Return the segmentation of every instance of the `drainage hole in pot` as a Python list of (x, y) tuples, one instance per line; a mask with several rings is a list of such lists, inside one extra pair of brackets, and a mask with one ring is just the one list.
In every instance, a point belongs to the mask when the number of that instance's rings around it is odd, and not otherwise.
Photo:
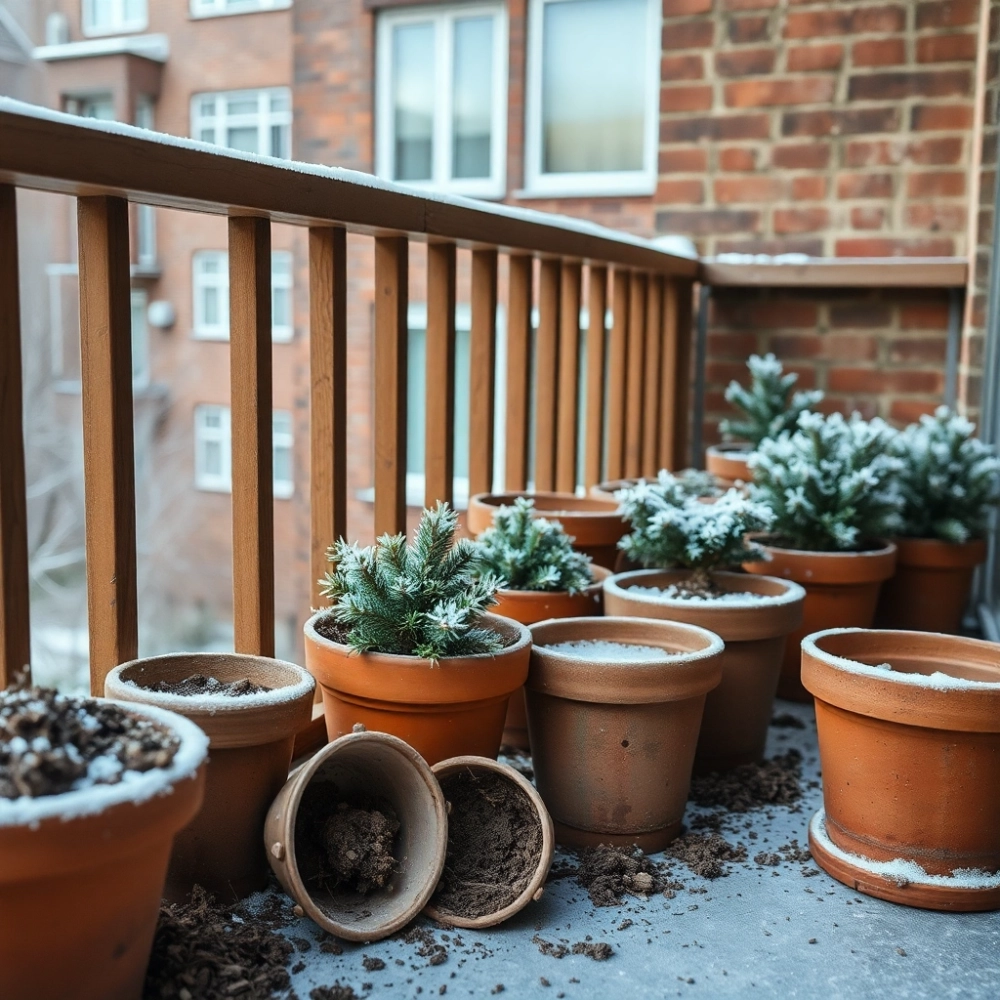
[(621, 742), (621, 746), (624, 748), (628, 748), (630, 744), (629, 745), (629, 740), (626, 739)]
[(474, 918), (496, 913), (513, 903), (529, 885), (542, 855), (543, 835), (539, 818), (528, 795), (509, 779), (490, 771), (475, 771), (467, 768), (441, 778), (441, 787), (450, 805), (447, 856), (440, 886), (431, 903), (442, 914)]

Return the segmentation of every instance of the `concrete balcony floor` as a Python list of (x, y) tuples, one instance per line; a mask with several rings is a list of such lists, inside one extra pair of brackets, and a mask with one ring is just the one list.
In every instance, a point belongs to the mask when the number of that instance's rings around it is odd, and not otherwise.
[[(344, 943), (342, 956), (322, 952), (317, 944), (318, 928), (308, 919), (293, 920), (280, 932), (310, 947), (292, 959), (294, 990), (304, 1000), (316, 986), (351, 986), (359, 997), (404, 998), (491, 996), (633, 1000), (673, 997), (982, 998), (1000, 997), (1000, 913), (952, 914), (917, 910), (863, 896), (828, 877), (809, 860), (765, 868), (752, 860), (759, 851), (772, 851), (794, 839), (806, 846), (808, 820), (822, 803), (812, 708), (779, 703), (776, 711), (793, 713), (805, 723), (805, 729), (771, 727), (767, 756), (795, 747), (803, 754), (803, 800), (795, 807), (775, 807), (730, 816), (720, 832), (729, 841), (747, 846), (748, 861), (727, 865), (729, 876), (709, 881), (693, 874), (682, 862), (671, 860), (672, 877), (686, 885), (672, 900), (656, 894), (645, 901), (628, 896), (621, 907), (596, 908), (572, 877), (551, 878), (542, 899), (502, 926), (483, 932), (443, 930), (423, 918), (416, 923), (447, 951), (446, 961), (433, 965), (417, 952), (426, 944), (405, 942), (402, 935), (369, 946)], [(539, 952), (533, 937), (568, 945), (591, 938), (611, 944), (615, 953), (605, 962), (572, 953), (558, 960)], [(385, 969), (365, 971), (364, 957), (382, 959)], [(575, 864), (574, 858), (557, 855), (556, 870)], [(715, 810), (689, 806), (686, 819)]]

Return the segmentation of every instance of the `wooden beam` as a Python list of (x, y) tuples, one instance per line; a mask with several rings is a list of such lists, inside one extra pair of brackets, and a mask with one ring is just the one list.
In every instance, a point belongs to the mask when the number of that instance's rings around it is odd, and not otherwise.
[(558, 407), (556, 489), (563, 492), (575, 492), (577, 477), (577, 434), (579, 410), (578, 389), (580, 352), (579, 347), (580, 332), (581, 270), (579, 263), (565, 262), (562, 267), (560, 294), (560, 327), (558, 357)]
[(491, 491), (493, 486), (496, 343), (497, 283), (497, 251), (490, 249), (472, 251), (470, 365), (469, 489), (470, 495)]
[(966, 258), (948, 257), (876, 257), (872, 258), (810, 258), (801, 263), (772, 262), (768, 263), (743, 263), (708, 260), (701, 263), (699, 279), (702, 283), (720, 287), (791, 287), (812, 288), (835, 287), (919, 287), (965, 287), (968, 270)]
[(536, 340), (535, 417), (536, 424), (534, 486), (536, 491), (552, 491), (555, 486), (555, 456), (556, 436), (559, 318), (561, 262), (556, 259), (543, 259), (540, 267), (539, 322)]
[(657, 275), (649, 275), (647, 283), (647, 292), (644, 373), (645, 377), (642, 442), (642, 476), (653, 477), (658, 470), (659, 410), (661, 359), (663, 279)]
[(455, 354), (456, 248), (453, 243), (430, 243), (427, 250), (427, 299), (425, 421), (425, 507), (433, 507), (437, 501), (453, 503), (455, 391)]
[(625, 427), (628, 354), (629, 309), (631, 300), (631, 273), (621, 268), (614, 270), (613, 281), (612, 312), (608, 364), (609, 369), (608, 388), (608, 453), (606, 474), (609, 480), (622, 478), (625, 474)]
[(660, 425), (658, 441), (658, 466), (675, 472), (685, 464), (682, 456), (675, 455), (675, 424), (676, 414), (675, 410), (679, 379), (678, 358), (678, 281), (668, 278), (665, 283), (662, 313), (661, 386), (660, 399)]
[(675, 467), (680, 468), (687, 466), (691, 458), (688, 449), (690, 414), (692, 345), (693, 282), (676, 278), (677, 294), (677, 389), (674, 402), (674, 437), (673, 448)]
[(530, 415), (530, 396), (532, 380), (532, 331), (531, 327), (533, 259), (526, 255), (512, 255), (509, 259), (509, 282), (507, 328), (507, 356), (505, 456), (505, 489), (511, 491), (523, 490), (527, 487)]
[(587, 361), (585, 419), (584, 484), (587, 488), (602, 481), (605, 416), (605, 356), (608, 268), (592, 266), (589, 270), (588, 309), (588, 324), (586, 353)]
[(646, 294), (647, 283), (645, 275), (637, 273), (632, 276), (630, 292), (628, 339), (628, 358), (626, 388), (625, 457), (625, 476), (631, 478), (641, 475), (644, 365)]

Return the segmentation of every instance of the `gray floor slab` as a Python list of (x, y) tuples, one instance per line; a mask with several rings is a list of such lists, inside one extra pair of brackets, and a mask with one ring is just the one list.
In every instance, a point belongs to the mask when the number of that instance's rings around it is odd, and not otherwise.
[[(804, 754), (805, 800), (796, 808), (777, 807), (736, 817), (722, 831), (728, 840), (746, 844), (751, 860), (730, 866), (729, 876), (706, 882), (675, 862), (673, 874), (687, 886), (673, 898), (630, 899), (620, 908), (595, 908), (571, 877), (551, 880), (542, 899), (501, 927), (484, 932), (446, 932), (424, 920), (423, 924), (449, 953), (442, 964), (432, 965), (400, 937), (365, 946), (344, 944), (342, 956), (323, 953), (316, 944), (318, 928), (308, 919), (294, 921), (282, 932), (310, 946), (296, 958), (292, 984), (301, 1000), (316, 986), (349, 985), (362, 997), (396, 998), (463, 997), (616, 998), (710, 997), (853, 998), (1000, 998), (1000, 914), (945, 914), (911, 909), (859, 895), (805, 863), (784, 863), (777, 868), (762, 868), (751, 861), (755, 853), (782, 845), (795, 838), (804, 846), (808, 820), (822, 802), (812, 709), (780, 704), (806, 722), (805, 730), (771, 728), (769, 755), (793, 746)], [(542, 954), (531, 939), (537, 935), (546, 940), (570, 944), (590, 937), (613, 945), (614, 955), (601, 963), (580, 955), (556, 959)], [(369, 972), (362, 967), (364, 956), (383, 960), (386, 968)], [(688, 820), (700, 811), (689, 805)]]

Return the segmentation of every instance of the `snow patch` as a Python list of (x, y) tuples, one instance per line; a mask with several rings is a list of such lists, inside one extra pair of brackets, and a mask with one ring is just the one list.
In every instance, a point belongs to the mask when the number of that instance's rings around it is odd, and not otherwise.
[(777, 581), (787, 587), (786, 592), (775, 595), (768, 595), (751, 592), (729, 592), (720, 596), (694, 596), (677, 592), (676, 585), (672, 584), (665, 588), (630, 583), (631, 581), (659, 576), (663, 571), (654, 569), (619, 574), (607, 579), (604, 584), (605, 592), (653, 604), (668, 603), (681, 605), (694, 603), (723, 605), (733, 608), (752, 608), (777, 606), (794, 603), (804, 599), (806, 591), (798, 584), (784, 580)]
[(622, 643), (606, 640), (587, 639), (558, 643), (542, 646), (546, 651), (560, 655), (597, 662), (662, 661), (669, 661), (683, 658), (684, 654), (668, 652), (660, 647), (629, 643)]

